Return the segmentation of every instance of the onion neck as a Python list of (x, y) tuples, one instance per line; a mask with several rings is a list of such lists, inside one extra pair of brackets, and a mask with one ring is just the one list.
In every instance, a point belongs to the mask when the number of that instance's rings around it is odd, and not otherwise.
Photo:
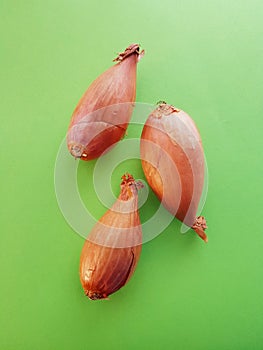
[(135, 180), (131, 174), (127, 173), (121, 177), (122, 179), (121, 186), (120, 184), (121, 189), (120, 196), (119, 194), (119, 199), (123, 201), (127, 201), (134, 197), (137, 197), (138, 191), (139, 189), (143, 187), (143, 184), (139, 181), (135, 181)]
[(158, 119), (162, 118), (164, 116), (168, 116), (176, 112), (177, 113), (181, 111), (177, 108), (173, 106), (168, 104), (164, 101), (160, 101), (157, 103), (158, 107), (152, 112), (152, 116), (153, 116)]
[(204, 240), (204, 242), (208, 243), (208, 238), (206, 234), (205, 235), (205, 230), (207, 227), (206, 221), (204, 217), (202, 216), (198, 216), (195, 220), (195, 222), (192, 227), (193, 230), (197, 233), (200, 238)]
[(124, 52), (118, 54), (118, 55), (113, 61), (121, 62), (122, 61), (129, 56), (133, 54), (137, 54), (135, 55), (140, 56), (140, 52), (139, 45), (137, 44), (131, 44), (130, 46), (126, 48)]

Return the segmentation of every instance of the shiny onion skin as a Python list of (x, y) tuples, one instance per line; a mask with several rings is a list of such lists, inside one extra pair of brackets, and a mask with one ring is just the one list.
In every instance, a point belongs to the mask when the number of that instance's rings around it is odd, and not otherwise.
[(76, 158), (80, 158), (83, 160), (89, 160), (97, 158), (117, 142), (124, 136), (133, 111), (133, 105), (136, 95), (136, 70), (138, 61), (144, 53), (144, 50), (140, 53), (138, 44), (131, 44), (124, 52), (119, 54), (115, 61), (118, 62), (95, 79), (91, 84), (78, 103), (72, 115), (67, 134), (67, 143), (70, 153)]
[(197, 212), (203, 188), (205, 171), (204, 170), (205, 163), (203, 149), (201, 139), (198, 131), (192, 119), (185, 112), (163, 102), (161, 102), (158, 106), (149, 116), (142, 131), (140, 147), (142, 166), (147, 181), (154, 192), (165, 208), (181, 221), (191, 228), (206, 242), (208, 241), (207, 237), (204, 231), (207, 227), (205, 218), (201, 216), (196, 217)]
[(96, 224), (88, 236), (83, 248), (80, 259), (80, 279), (85, 293), (91, 300), (106, 299), (111, 294), (117, 291), (126, 284), (133, 274), (140, 256), (142, 240), (142, 232), (138, 209), (138, 189), (143, 185), (138, 181), (137, 183), (130, 174), (126, 174), (122, 178), (120, 194), (113, 206), (106, 212)]

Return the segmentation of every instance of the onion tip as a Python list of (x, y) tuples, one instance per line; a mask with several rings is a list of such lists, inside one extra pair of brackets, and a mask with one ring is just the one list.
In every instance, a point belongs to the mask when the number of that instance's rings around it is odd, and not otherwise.
[(105, 300), (109, 300), (109, 299), (106, 293), (102, 293), (90, 291), (85, 291), (86, 296), (91, 300), (101, 300), (101, 299)]
[(78, 144), (70, 144), (69, 146), (69, 150), (72, 155), (75, 159), (83, 157), (82, 156), (84, 151), (84, 147), (82, 145)]
[(207, 227), (206, 221), (204, 217), (202, 216), (198, 216), (195, 221), (194, 226), (193, 224), (192, 228), (205, 243), (209, 242), (208, 241), (208, 238), (205, 232), (205, 230)]
[(119, 53), (117, 57), (112, 61), (115, 62), (120, 62), (124, 60), (124, 59), (132, 54), (136, 53), (139, 57), (140, 59), (144, 54), (144, 49), (141, 53), (139, 44), (131, 44), (130, 46), (126, 48), (124, 52)]

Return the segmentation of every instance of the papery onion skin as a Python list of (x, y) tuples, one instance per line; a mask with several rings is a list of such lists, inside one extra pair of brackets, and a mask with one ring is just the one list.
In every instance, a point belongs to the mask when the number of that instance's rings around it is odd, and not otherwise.
[(142, 165), (145, 176), (151, 188), (167, 210), (171, 212), (178, 219), (194, 229), (197, 234), (206, 242), (208, 241), (207, 237), (204, 231), (207, 227), (204, 217), (196, 217), (198, 207), (202, 193), (205, 173), (204, 170), (205, 162), (203, 149), (200, 135), (195, 124), (189, 115), (175, 107), (162, 102), (150, 115), (147, 120), (142, 131), (140, 148)]
[(140, 53), (138, 44), (131, 44), (124, 52), (119, 54), (114, 61), (118, 62), (95, 79), (91, 84), (78, 103), (72, 115), (67, 134), (67, 143), (70, 153), (76, 158), (80, 158), (83, 160), (89, 160), (97, 158), (104, 152), (117, 142), (124, 136), (133, 111), (133, 105), (136, 95), (136, 73), (137, 63), (144, 51)]
[(80, 262), (80, 278), (85, 294), (92, 300), (103, 299), (107, 299), (109, 295), (117, 291), (127, 283), (133, 274), (140, 256), (142, 241), (142, 232), (138, 209), (138, 190), (141, 186), (140, 182), (136, 182), (131, 174), (127, 174), (122, 177), (121, 192), (118, 198), (114, 204), (102, 217), (89, 234), (81, 253)]

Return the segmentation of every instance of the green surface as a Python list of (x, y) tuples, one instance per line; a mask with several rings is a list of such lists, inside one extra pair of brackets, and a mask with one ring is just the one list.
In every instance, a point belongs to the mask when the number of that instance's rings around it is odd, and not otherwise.
[[(254, 0), (220, 1), (103, 1), (99, 3), (87, 1), (2, 1), (0, 2), (1, 98), (1, 209), (0, 260), (1, 276), (0, 299), (0, 346), (2, 350), (21, 349), (184, 349), (242, 350), (263, 348), (263, 290), (262, 273), (263, 259), (262, 198), (263, 194), (262, 177), (263, 170), (262, 153), (263, 66), (262, 25), (263, 2)], [(209, 169), (209, 192), (203, 213), (208, 221), (209, 244), (205, 244), (191, 232), (185, 235), (179, 233), (179, 222), (174, 220), (162, 234), (144, 246), (138, 267), (132, 280), (108, 301), (92, 302), (86, 299), (82, 291), (78, 274), (79, 255), (84, 241), (66, 223), (57, 205), (53, 181), (54, 168), (57, 151), (66, 131), (71, 113), (81, 95), (93, 79), (110, 66), (115, 54), (133, 42), (139, 42), (147, 53), (138, 66), (137, 101), (153, 103), (163, 99), (187, 111), (196, 122), (201, 132)], [(80, 164), (78, 176), (80, 190), (87, 206), (94, 200), (95, 216), (104, 211), (92, 190), (88, 199), (84, 183), (91, 171), (87, 165)], [(123, 169), (121, 163), (111, 181), (114, 194), (118, 191), (118, 171)], [(153, 208), (149, 206), (142, 214), (146, 218)]]

